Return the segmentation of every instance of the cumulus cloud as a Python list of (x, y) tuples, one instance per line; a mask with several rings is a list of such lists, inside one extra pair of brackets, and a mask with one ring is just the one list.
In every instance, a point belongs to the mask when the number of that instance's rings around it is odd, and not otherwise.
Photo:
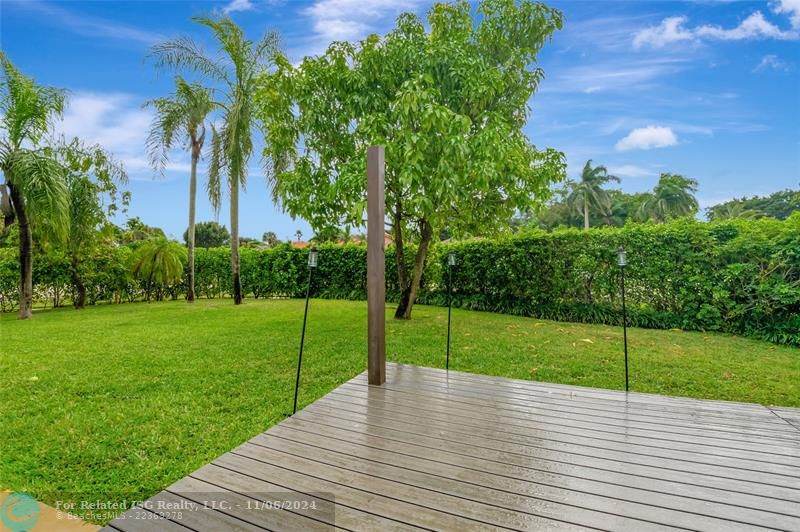
[(228, 15), (234, 12), (246, 11), (251, 10), (255, 7), (251, 0), (231, 0), (222, 10), (224, 14)]
[[(116, 93), (77, 92), (70, 94), (67, 108), (62, 121), (56, 124), (56, 134), (64, 135), (67, 140), (77, 137), (88, 143), (101, 145), (123, 163), (131, 178), (151, 178), (153, 173), (145, 156), (145, 143), (152, 117), (151, 111), (141, 108), (139, 99), (130, 94)], [(167, 167), (167, 171), (188, 171), (189, 165), (176, 153), (175, 158)]]
[(786, 13), (790, 15), (790, 20), (793, 30), (784, 30), (766, 19), (760, 11), (755, 11), (747, 17), (737, 26), (730, 28), (724, 28), (718, 25), (704, 25), (691, 28), (686, 26), (689, 17), (683, 16), (676, 16), (665, 18), (659, 25), (649, 27), (639, 31), (634, 35), (633, 44), (635, 48), (641, 48), (647, 46), (654, 48), (662, 48), (678, 42), (697, 42), (703, 40), (746, 40), (763, 39), (792, 40), (800, 38), (800, 0), (784, 0), (773, 9), (777, 13)]
[(615, 146), (617, 151), (643, 150), (666, 147), (677, 144), (677, 137), (671, 128), (667, 127), (650, 125), (646, 127), (633, 129), (628, 135), (618, 141)]
[(320, 38), (329, 40), (353, 40), (365, 37), (370, 32), (375, 30), (375, 24), (382, 23), (405, 11), (413, 11), (420, 6), (423, 0), (318, 0), (303, 10), (303, 14), (312, 19), (312, 28)]
[(772, 8), (775, 13), (788, 15), (792, 27), (796, 29), (800, 29), (800, 0), (779, 0), (772, 4)]

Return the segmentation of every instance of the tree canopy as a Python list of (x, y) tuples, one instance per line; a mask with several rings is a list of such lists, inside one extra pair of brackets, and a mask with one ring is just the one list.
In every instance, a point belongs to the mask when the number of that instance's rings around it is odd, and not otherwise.
[[(334, 42), (322, 56), (306, 58), (296, 67), (286, 57), (278, 56), (275, 71), (265, 75), (256, 97), (257, 111), (262, 119), (276, 197), (291, 215), (306, 218), (316, 232), (332, 226), (363, 226), (366, 201), (366, 147), (375, 143), (386, 146), (386, 207), (398, 254), (398, 280), (403, 292), (397, 317), (409, 318), (430, 240), (444, 227), (455, 236), (478, 230), (488, 234), (502, 227), (515, 210), (528, 211), (548, 197), (550, 183), (565, 178), (564, 154), (552, 149), (538, 149), (522, 131), (530, 111), (529, 102), (544, 74), (536, 65), (537, 54), (562, 23), (562, 13), (537, 2), (507, 0), (485, 0), (479, 3), (474, 18), (468, 2), (436, 3), (427, 14), (428, 29), (416, 15), (402, 14), (394, 30), (382, 37), (372, 35), (358, 43)], [(411, 276), (404, 261), (404, 238), (419, 243)]]
[[(214, 221), (203, 222), (197, 223), (195, 227), (195, 246), (205, 248), (217, 247), (229, 245), (230, 241), (230, 234), (226, 227)], [(184, 242), (188, 244), (188, 228), (183, 235)]]

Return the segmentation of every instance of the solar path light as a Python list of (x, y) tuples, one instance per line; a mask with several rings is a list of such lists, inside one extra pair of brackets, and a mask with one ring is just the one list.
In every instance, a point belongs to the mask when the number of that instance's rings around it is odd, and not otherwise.
[(451, 335), (451, 319), (452, 297), (452, 270), (456, 263), (456, 255), (454, 251), (450, 251), (448, 254), (448, 315), (447, 338), (446, 370), (449, 370), (450, 341)]
[(318, 250), (314, 245), (309, 252), (308, 257), (308, 275), (306, 299), (299, 354), (297, 369), (293, 409), (292, 415), (296, 414), (299, 386), (304, 342), (309, 304), (310, 292), (313, 271), (317, 268), (318, 260)]

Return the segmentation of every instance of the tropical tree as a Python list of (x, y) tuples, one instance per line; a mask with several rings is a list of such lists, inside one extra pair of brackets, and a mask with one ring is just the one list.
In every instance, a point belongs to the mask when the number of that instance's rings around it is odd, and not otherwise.
[(279, 240), (275, 232), (269, 231), (262, 234), (262, 242), (268, 246), (273, 247), (279, 243)]
[(224, 178), (230, 201), (231, 262), (233, 285), (233, 296), (235, 304), (241, 304), (243, 296), (241, 286), (239, 246), (239, 188), (246, 186), (249, 160), (253, 150), (253, 131), (257, 124), (254, 108), (254, 97), (260, 78), (270, 68), (272, 59), (279, 50), (277, 33), (269, 32), (256, 43), (245, 38), (241, 28), (227, 16), (216, 20), (196, 16), (194, 21), (210, 29), (221, 51), (219, 60), (208, 55), (190, 38), (185, 37), (155, 45), (153, 51), (157, 66), (175, 69), (188, 69), (207, 77), (219, 85), (219, 90), (224, 96), (223, 100), (214, 102), (222, 111), (220, 128), (212, 126), (211, 151), (208, 180), (208, 192), (214, 209), (218, 212), (221, 205)]
[(162, 238), (154, 238), (146, 241), (136, 249), (132, 259), (131, 271), (134, 277), (144, 283), (148, 300), (153, 289), (157, 289), (157, 298), (160, 299), (160, 288), (171, 286), (181, 281), (183, 273), (183, 261), (186, 257), (186, 248), (177, 242)]
[(154, 99), (147, 102), (144, 106), (154, 108), (155, 114), (146, 145), (152, 166), (163, 174), (167, 164), (169, 153), (177, 142), (185, 143), (191, 154), (191, 167), (189, 185), (189, 224), (186, 238), (188, 253), (187, 301), (193, 303), (195, 298), (194, 263), (196, 191), (197, 187), (197, 166), (202, 153), (206, 135), (206, 120), (209, 114), (215, 110), (217, 106), (213, 99), (212, 91), (197, 83), (189, 83), (180, 76), (175, 76), (175, 92), (168, 97)]
[(128, 245), (156, 237), (164, 238), (165, 234), (162, 228), (150, 226), (145, 223), (138, 217), (132, 217), (127, 220), (123, 227), (116, 227), (115, 231), (117, 238), (117, 242), (121, 245)]
[(69, 231), (66, 246), (67, 253), (70, 258), (70, 272), (74, 291), (73, 306), (77, 309), (83, 309), (86, 301), (86, 291), (81, 265), (83, 257), (87, 255), (97, 242), (101, 226), (105, 225), (108, 216), (113, 215), (118, 209), (117, 201), (121, 199), (123, 207), (128, 205), (130, 197), (128, 192), (118, 193), (118, 185), (127, 183), (127, 175), (122, 165), (116, 161), (99, 145), (89, 146), (83, 145), (77, 138), (69, 143), (62, 143), (53, 150), (54, 155), (64, 168), (69, 202)]
[(588, 160), (582, 171), (580, 181), (574, 184), (571, 192), (567, 199), (567, 203), (577, 212), (583, 216), (583, 225), (585, 230), (590, 228), (590, 210), (595, 210), (602, 216), (611, 216), (612, 212), (611, 200), (607, 192), (601, 187), (611, 181), (620, 182), (620, 178), (609, 174), (606, 167), (602, 165), (591, 167), (592, 160)]
[(643, 217), (661, 222), (674, 218), (693, 215), (698, 211), (699, 206), (695, 194), (699, 183), (695, 180), (678, 174), (662, 173), (657, 184), (654, 189), (652, 195), (643, 202), (640, 208), (640, 212)]
[[(537, 54), (555, 30), (561, 27), (562, 13), (537, 2), (506, 0), (485, 0), (479, 3), (475, 19), (467, 2), (436, 3), (427, 14), (428, 28), (415, 14), (399, 16), (396, 28), (384, 37), (373, 35), (358, 43), (332, 43), (326, 53), (295, 66), (285, 57), (278, 57), (275, 71), (266, 75), (257, 95), (276, 195), (288, 213), (308, 220), (316, 233), (331, 227), (361, 227), (364, 223), (366, 180), (365, 150), (372, 144), (385, 145), (385, 202), (394, 242), (401, 299), (394, 317), (410, 319), (430, 243), (443, 228), (455, 236), (492, 233), (502, 229), (515, 211), (527, 211), (548, 197), (548, 183), (564, 178), (564, 155), (554, 150), (538, 150), (523, 131), (529, 112), (528, 104), (544, 72), (535, 66)], [(410, 240), (417, 243), (412, 269), (405, 261), (406, 244)]]
[(787, 219), (793, 212), (800, 211), (800, 190), (787, 189), (772, 193), (768, 196), (758, 196), (738, 198), (706, 208), (706, 214), (710, 220), (714, 220), (741, 217), (769, 217), (781, 220)]
[[(226, 246), (230, 243), (230, 234), (225, 226), (213, 221), (197, 223), (195, 229), (195, 244), (197, 247), (206, 248)], [(183, 239), (187, 244), (188, 248), (189, 229), (183, 233)]]
[(69, 222), (69, 195), (64, 176), (64, 169), (41, 142), (51, 129), (53, 120), (62, 115), (65, 102), (65, 93), (60, 90), (36, 84), (34, 80), (18, 71), (4, 53), (0, 51), (0, 113), (2, 117), (0, 124), (3, 133), (0, 137), (0, 168), (8, 188), (12, 213), (6, 217), (6, 224), (15, 219), (19, 232), (20, 289), (19, 319), (29, 319), (32, 315), (33, 286), (32, 281), (34, 231), (40, 239), (62, 242), (66, 239)]

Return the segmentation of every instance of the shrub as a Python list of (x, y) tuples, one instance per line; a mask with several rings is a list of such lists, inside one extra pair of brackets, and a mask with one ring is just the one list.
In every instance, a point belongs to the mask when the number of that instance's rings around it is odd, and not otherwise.
[[(453, 304), (458, 307), (565, 321), (621, 325), (622, 318), (616, 249), (621, 245), (627, 249), (626, 288), (630, 325), (660, 329), (718, 330), (762, 338), (776, 343), (800, 345), (800, 212), (783, 221), (768, 219), (744, 219), (707, 223), (685, 218), (668, 224), (630, 224), (622, 228), (602, 228), (585, 231), (569, 229), (549, 233), (534, 231), (511, 237), (434, 245), (424, 271), (419, 302), (441, 306), (447, 303), (447, 254), (451, 249), (457, 253), (457, 264), (453, 271)], [(301, 297), (305, 295), (307, 250), (281, 245), (273, 248), (240, 250), (243, 292), (256, 297)], [(310, 291), (315, 298), (366, 299), (366, 246), (351, 244), (341, 245), (321, 244), (319, 266)], [(131, 301), (146, 296), (148, 287), (132, 278), (129, 266), (132, 250), (126, 246), (101, 250), (85, 261), (91, 304), (100, 301)], [(212, 299), (231, 294), (230, 252), (228, 248), (196, 249), (196, 295)], [(35, 257), (34, 281), (39, 297), (59, 303), (58, 295), (70, 290), (67, 262), (56, 254)], [(11, 311), (16, 306), (18, 274), (16, 250), (0, 249), (0, 310)], [(387, 300), (399, 300), (394, 249), (390, 245), (386, 254)], [(168, 287), (167, 294), (174, 298), (186, 290), (182, 284)], [(407, 260), (413, 260), (414, 248), (407, 250)]]

